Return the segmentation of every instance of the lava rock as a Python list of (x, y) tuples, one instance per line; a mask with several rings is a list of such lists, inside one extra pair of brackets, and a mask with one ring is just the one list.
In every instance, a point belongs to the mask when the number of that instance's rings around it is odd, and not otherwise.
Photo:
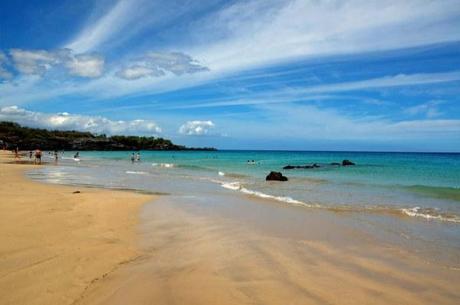
[(342, 166), (348, 166), (355, 165), (355, 163), (354, 163), (349, 160), (343, 160), (342, 162)]
[(288, 178), (282, 175), (282, 173), (278, 172), (271, 171), (266, 177), (266, 181), (288, 181)]
[(288, 165), (283, 167), (283, 169), (287, 170), (294, 169), (307, 169), (318, 168), (321, 166), (315, 163), (311, 165)]

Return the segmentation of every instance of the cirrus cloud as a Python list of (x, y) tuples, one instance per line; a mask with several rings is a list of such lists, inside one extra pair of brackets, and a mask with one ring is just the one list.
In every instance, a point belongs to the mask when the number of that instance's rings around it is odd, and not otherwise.
[(161, 133), (161, 129), (154, 121), (138, 119), (126, 121), (122, 120), (113, 120), (100, 116), (91, 116), (72, 114), (66, 112), (60, 113), (46, 113), (30, 111), (16, 106), (7, 106), (0, 109), (0, 121), (12, 121), (25, 126), (51, 129), (89, 131), (94, 133), (119, 134), (144, 134), (148, 135)]
[(147, 54), (127, 67), (120, 70), (116, 73), (117, 76), (124, 79), (131, 80), (137, 79), (149, 76), (154, 76), (158, 77), (170, 73), (179, 76), (185, 74), (191, 74), (199, 72), (208, 71), (209, 69), (201, 64), (190, 56), (180, 52), (148, 52)]

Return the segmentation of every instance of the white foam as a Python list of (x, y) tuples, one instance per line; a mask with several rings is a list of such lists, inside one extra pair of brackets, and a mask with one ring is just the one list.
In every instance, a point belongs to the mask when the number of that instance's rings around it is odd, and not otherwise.
[(225, 173), (220, 171), (218, 173), (219, 176), (225, 176)]
[(152, 166), (156, 167), (157, 166), (167, 168), (173, 168), (175, 165), (171, 163), (152, 163)]
[(239, 191), (245, 194), (265, 199), (273, 200), (281, 202), (288, 203), (294, 205), (303, 206), (313, 208), (317, 208), (321, 206), (317, 205), (314, 205), (303, 202), (292, 198), (287, 196), (277, 196), (266, 194), (262, 192), (251, 190), (241, 186), (242, 185), (238, 182), (232, 182), (228, 183), (221, 183), (221, 186), (227, 189), (233, 190), (235, 191)]
[(239, 182), (231, 182), (229, 183), (221, 183), (221, 186), (227, 189), (234, 190), (240, 190), (241, 188), (241, 186)]
[(460, 223), (460, 218), (457, 216), (443, 216), (443, 215), (424, 212), (424, 209), (420, 207), (416, 207), (412, 208), (405, 208), (400, 210), (406, 215), (412, 217), (418, 217), (423, 218), (429, 220), (437, 220), (451, 222)]
[(143, 175), (147, 175), (148, 174), (147, 172), (139, 171), (127, 171), (124, 173), (129, 174)]

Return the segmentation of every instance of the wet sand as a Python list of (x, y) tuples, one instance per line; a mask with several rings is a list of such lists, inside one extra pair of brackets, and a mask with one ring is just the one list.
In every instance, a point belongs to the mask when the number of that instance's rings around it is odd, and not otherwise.
[[(337, 216), (322, 212), (306, 213), (304, 217), (297, 219), (289, 217), (300, 213), (276, 205), (269, 207), (265, 204), (257, 207), (254, 215), (259, 220), (237, 216), (255, 207), (236, 206), (237, 214), (226, 211), (211, 212), (206, 208), (179, 203), (173, 198), (162, 197), (154, 203), (143, 206), (141, 231), (144, 255), (133, 262), (119, 269), (91, 287), (79, 304), (294, 304), (458, 304), (460, 297), (460, 270), (436, 264), (401, 248), (380, 244), (371, 235), (356, 230), (339, 221), (335, 222)], [(260, 211), (268, 208), (280, 216), (278, 220)]]
[[(402, 247), (383, 243), (371, 233), (356, 229), (343, 216), (328, 212), (299, 210), (265, 202), (236, 202), (236, 196), (230, 197), (229, 202), (209, 202), (205, 205), (188, 203), (193, 199), (161, 196), (153, 202), (142, 205), (146, 200), (145, 195), (88, 189), (79, 194), (72, 194), (74, 187), (49, 186), (28, 181), (22, 177), (24, 165), (1, 165), (0, 192), (9, 196), (7, 201), (1, 201), (0, 290), (2, 294), (2, 304), (112, 304), (198, 304), (202, 305), (239, 304), (458, 304), (460, 300), (460, 269), (455, 266), (445, 266)], [(62, 204), (56, 204), (46, 196), (54, 196)], [(123, 204), (115, 200), (125, 195)]]
[[(28, 164), (4, 164), (15, 160), (10, 152), (0, 152), (0, 305), (72, 304), (80, 298), (90, 286), (101, 280), (120, 266), (138, 257), (141, 253), (138, 247), (138, 236), (136, 232), (139, 210), (142, 204), (154, 198), (150, 196), (126, 192), (48, 185), (30, 181), (24, 177), (24, 172), (36, 166)], [(81, 192), (73, 194), (77, 189)]]

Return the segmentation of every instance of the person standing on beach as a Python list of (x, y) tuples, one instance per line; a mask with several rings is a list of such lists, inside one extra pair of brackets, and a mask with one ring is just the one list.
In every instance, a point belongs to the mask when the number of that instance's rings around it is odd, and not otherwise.
[(140, 160), (140, 155), (139, 151), (136, 155), (136, 162), (139, 162)]
[(59, 162), (58, 161), (58, 152), (56, 149), (54, 152), (55, 163)]
[(34, 164), (41, 164), (41, 159), (42, 153), (40, 149), (38, 147), (35, 151), (35, 157)]
[(29, 159), (32, 159), (33, 153), (33, 151), (29, 151)]
[(18, 159), (19, 159), (19, 150), (18, 146), (16, 146), (14, 151), (15, 155), (15, 158)]

